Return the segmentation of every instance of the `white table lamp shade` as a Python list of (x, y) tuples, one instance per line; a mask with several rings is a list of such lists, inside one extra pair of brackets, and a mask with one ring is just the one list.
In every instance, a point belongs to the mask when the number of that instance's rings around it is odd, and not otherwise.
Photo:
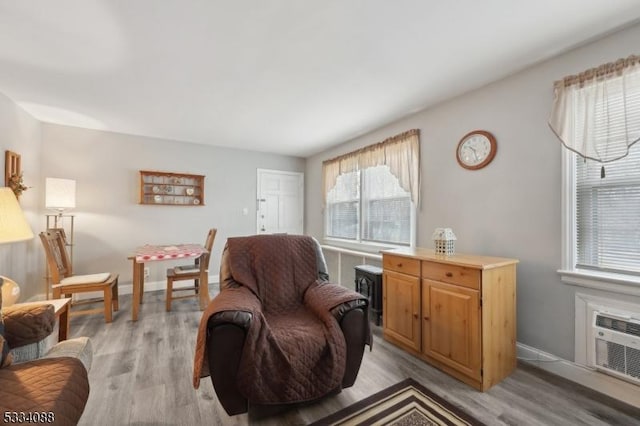
[(46, 178), (45, 193), (45, 207), (49, 209), (63, 210), (76, 207), (76, 181), (70, 179), (50, 178)]
[(14, 305), (20, 297), (20, 288), (16, 282), (9, 278), (4, 276), (0, 276), (0, 282), (2, 282), (2, 286), (1, 290), (2, 294), (2, 307), (6, 307)]
[(0, 244), (22, 241), (30, 239), (34, 237), (32, 230), (25, 217), (15, 195), (11, 189), (3, 186), (0, 190)]

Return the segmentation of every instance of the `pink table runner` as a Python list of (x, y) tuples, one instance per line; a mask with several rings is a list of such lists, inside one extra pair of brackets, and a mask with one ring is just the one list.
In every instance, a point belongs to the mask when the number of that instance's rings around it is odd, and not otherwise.
[(135, 259), (137, 263), (140, 263), (149, 261), (166, 260), (190, 257), (198, 257), (207, 251), (202, 245), (196, 244), (180, 244), (178, 245), (147, 245), (136, 248), (135, 253)]

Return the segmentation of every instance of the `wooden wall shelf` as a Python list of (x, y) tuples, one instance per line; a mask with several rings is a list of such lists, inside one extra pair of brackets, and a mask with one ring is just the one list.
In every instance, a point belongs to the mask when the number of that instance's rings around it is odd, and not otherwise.
[(140, 189), (139, 204), (158, 205), (189, 206), (204, 206), (204, 175), (152, 171), (140, 170)]

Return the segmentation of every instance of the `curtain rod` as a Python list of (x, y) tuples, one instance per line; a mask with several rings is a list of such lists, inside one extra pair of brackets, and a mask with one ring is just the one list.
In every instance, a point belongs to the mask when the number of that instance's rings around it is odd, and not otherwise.
[(554, 87), (569, 87), (577, 84), (582, 85), (586, 82), (596, 79), (597, 81), (615, 74), (619, 74), (627, 68), (634, 66), (640, 62), (640, 56), (632, 55), (628, 57), (619, 59), (613, 62), (606, 63), (593, 68), (588, 69), (578, 74), (566, 76), (560, 80), (554, 82)]
[(419, 136), (419, 129), (412, 129), (394, 136), (388, 138), (379, 143), (373, 144), (339, 156), (323, 161), (323, 164), (338, 161), (367, 151), (385, 144), (396, 142), (401, 139), (403, 139), (412, 136)]

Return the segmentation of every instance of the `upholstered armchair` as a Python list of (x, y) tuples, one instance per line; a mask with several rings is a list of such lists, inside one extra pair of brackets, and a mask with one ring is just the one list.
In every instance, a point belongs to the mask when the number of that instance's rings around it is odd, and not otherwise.
[[(54, 329), (55, 317), (53, 306), (48, 304), (22, 306), (16, 305), (1, 309), (2, 299), (0, 294), (0, 346), (2, 350), (2, 356), (0, 360), (0, 411), (5, 417), (6, 422), (23, 424), (32, 423), (44, 424), (73, 425), (77, 424), (82, 414), (89, 395), (88, 371), (93, 357), (89, 338), (77, 338), (63, 341), (56, 344), (41, 358), (29, 360), (25, 354), (39, 354), (39, 343), (46, 339)], [(16, 356), (11, 355), (15, 349)]]
[(371, 339), (368, 318), (368, 300), (363, 296), (344, 287), (327, 282), (326, 265), (317, 241), (310, 237), (286, 235), (262, 235), (229, 239), (222, 255), (220, 275), (220, 292), (211, 302), (200, 323), (194, 371), (194, 386), (198, 386), (200, 378), (209, 374), (219, 401), (230, 416), (249, 411), (260, 413), (281, 409), (283, 405), (310, 401), (339, 391), (354, 384), (360, 367), (365, 346)]

